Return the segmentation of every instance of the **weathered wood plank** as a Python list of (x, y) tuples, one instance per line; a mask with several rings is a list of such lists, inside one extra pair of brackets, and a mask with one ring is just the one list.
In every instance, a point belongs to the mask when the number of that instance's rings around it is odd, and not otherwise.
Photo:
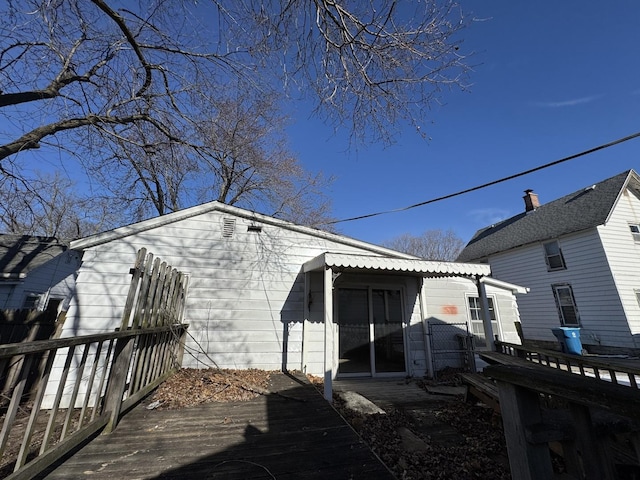
[(463, 383), (467, 384), (469, 393), (484, 403), (498, 413), (500, 413), (498, 388), (492, 380), (476, 373), (462, 373), (457, 375), (461, 378)]
[(126, 415), (116, 430), (108, 436), (100, 437), (56, 469), (46, 478), (71, 480), (90, 477), (96, 480), (116, 478), (164, 479), (177, 478), (216, 478), (234, 479), (257, 478), (323, 479), (327, 478), (388, 479), (394, 478), (351, 429), (314, 388), (303, 380), (274, 374), (271, 389), (304, 401), (296, 401), (276, 395), (264, 395), (248, 402), (223, 404), (214, 403), (178, 410), (147, 410), (142, 404)]
[(637, 407), (640, 401), (640, 392), (635, 389), (561, 371), (551, 369), (533, 364), (523, 366), (507, 365), (485, 367), (485, 374), (490, 377), (544, 393), (550, 395), (556, 395), (578, 404), (604, 409), (603, 410), (638, 420), (640, 420), (640, 411)]

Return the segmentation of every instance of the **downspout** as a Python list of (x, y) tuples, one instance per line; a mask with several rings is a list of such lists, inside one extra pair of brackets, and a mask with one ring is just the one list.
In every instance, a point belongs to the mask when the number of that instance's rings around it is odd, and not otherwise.
[(476, 277), (476, 281), (479, 297), (481, 301), (481, 308), (484, 331), (485, 331), (486, 343), (490, 351), (495, 351), (495, 344), (489, 308), (488, 298), (486, 292), (486, 287), (484, 283), (480, 281), (482, 277), (478, 275)]

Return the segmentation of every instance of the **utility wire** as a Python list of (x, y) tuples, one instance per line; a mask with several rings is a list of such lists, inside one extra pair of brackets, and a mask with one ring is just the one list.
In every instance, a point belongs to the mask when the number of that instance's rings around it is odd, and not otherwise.
[(446, 195), (401, 208), (377, 212), (349, 218), (323, 223), (326, 225), (330, 225), (369, 218), (386, 214), (394, 213), (409, 210), (418, 207), (448, 199), (482, 189), (523, 176), (581, 157), (625, 142), (640, 137), (640, 132), (635, 133), (627, 136), (595, 147), (531, 169), (521, 172), (470, 188)]

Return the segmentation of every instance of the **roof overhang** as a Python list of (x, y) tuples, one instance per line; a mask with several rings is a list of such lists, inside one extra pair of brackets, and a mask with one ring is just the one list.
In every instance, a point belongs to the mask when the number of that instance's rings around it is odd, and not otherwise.
[(524, 287), (506, 282), (489, 277), (486, 276), (482, 278), (479, 281), (487, 285), (511, 291), (514, 295), (517, 294), (526, 294), (531, 290), (527, 287)]
[(474, 277), (485, 277), (491, 274), (489, 265), (434, 261), (376, 256), (336, 253), (326, 252), (308, 261), (303, 264), (303, 272), (319, 271), (328, 268), (336, 271), (349, 272), (372, 272), (399, 273), (416, 276), (427, 277), (455, 276)]

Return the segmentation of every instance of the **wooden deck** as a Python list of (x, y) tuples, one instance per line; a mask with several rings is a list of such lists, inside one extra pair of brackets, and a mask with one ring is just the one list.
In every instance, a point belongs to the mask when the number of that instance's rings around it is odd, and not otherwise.
[(180, 478), (235, 479), (324, 479), (328, 478), (379, 479), (394, 479), (392, 475), (316, 390), (305, 379), (279, 374), (272, 377), (271, 389), (296, 400), (277, 395), (261, 396), (249, 402), (229, 403), (214, 403), (178, 410), (148, 410), (145, 402), (126, 415), (113, 434), (100, 436), (45, 477), (49, 480), (101, 479), (176, 479)]

